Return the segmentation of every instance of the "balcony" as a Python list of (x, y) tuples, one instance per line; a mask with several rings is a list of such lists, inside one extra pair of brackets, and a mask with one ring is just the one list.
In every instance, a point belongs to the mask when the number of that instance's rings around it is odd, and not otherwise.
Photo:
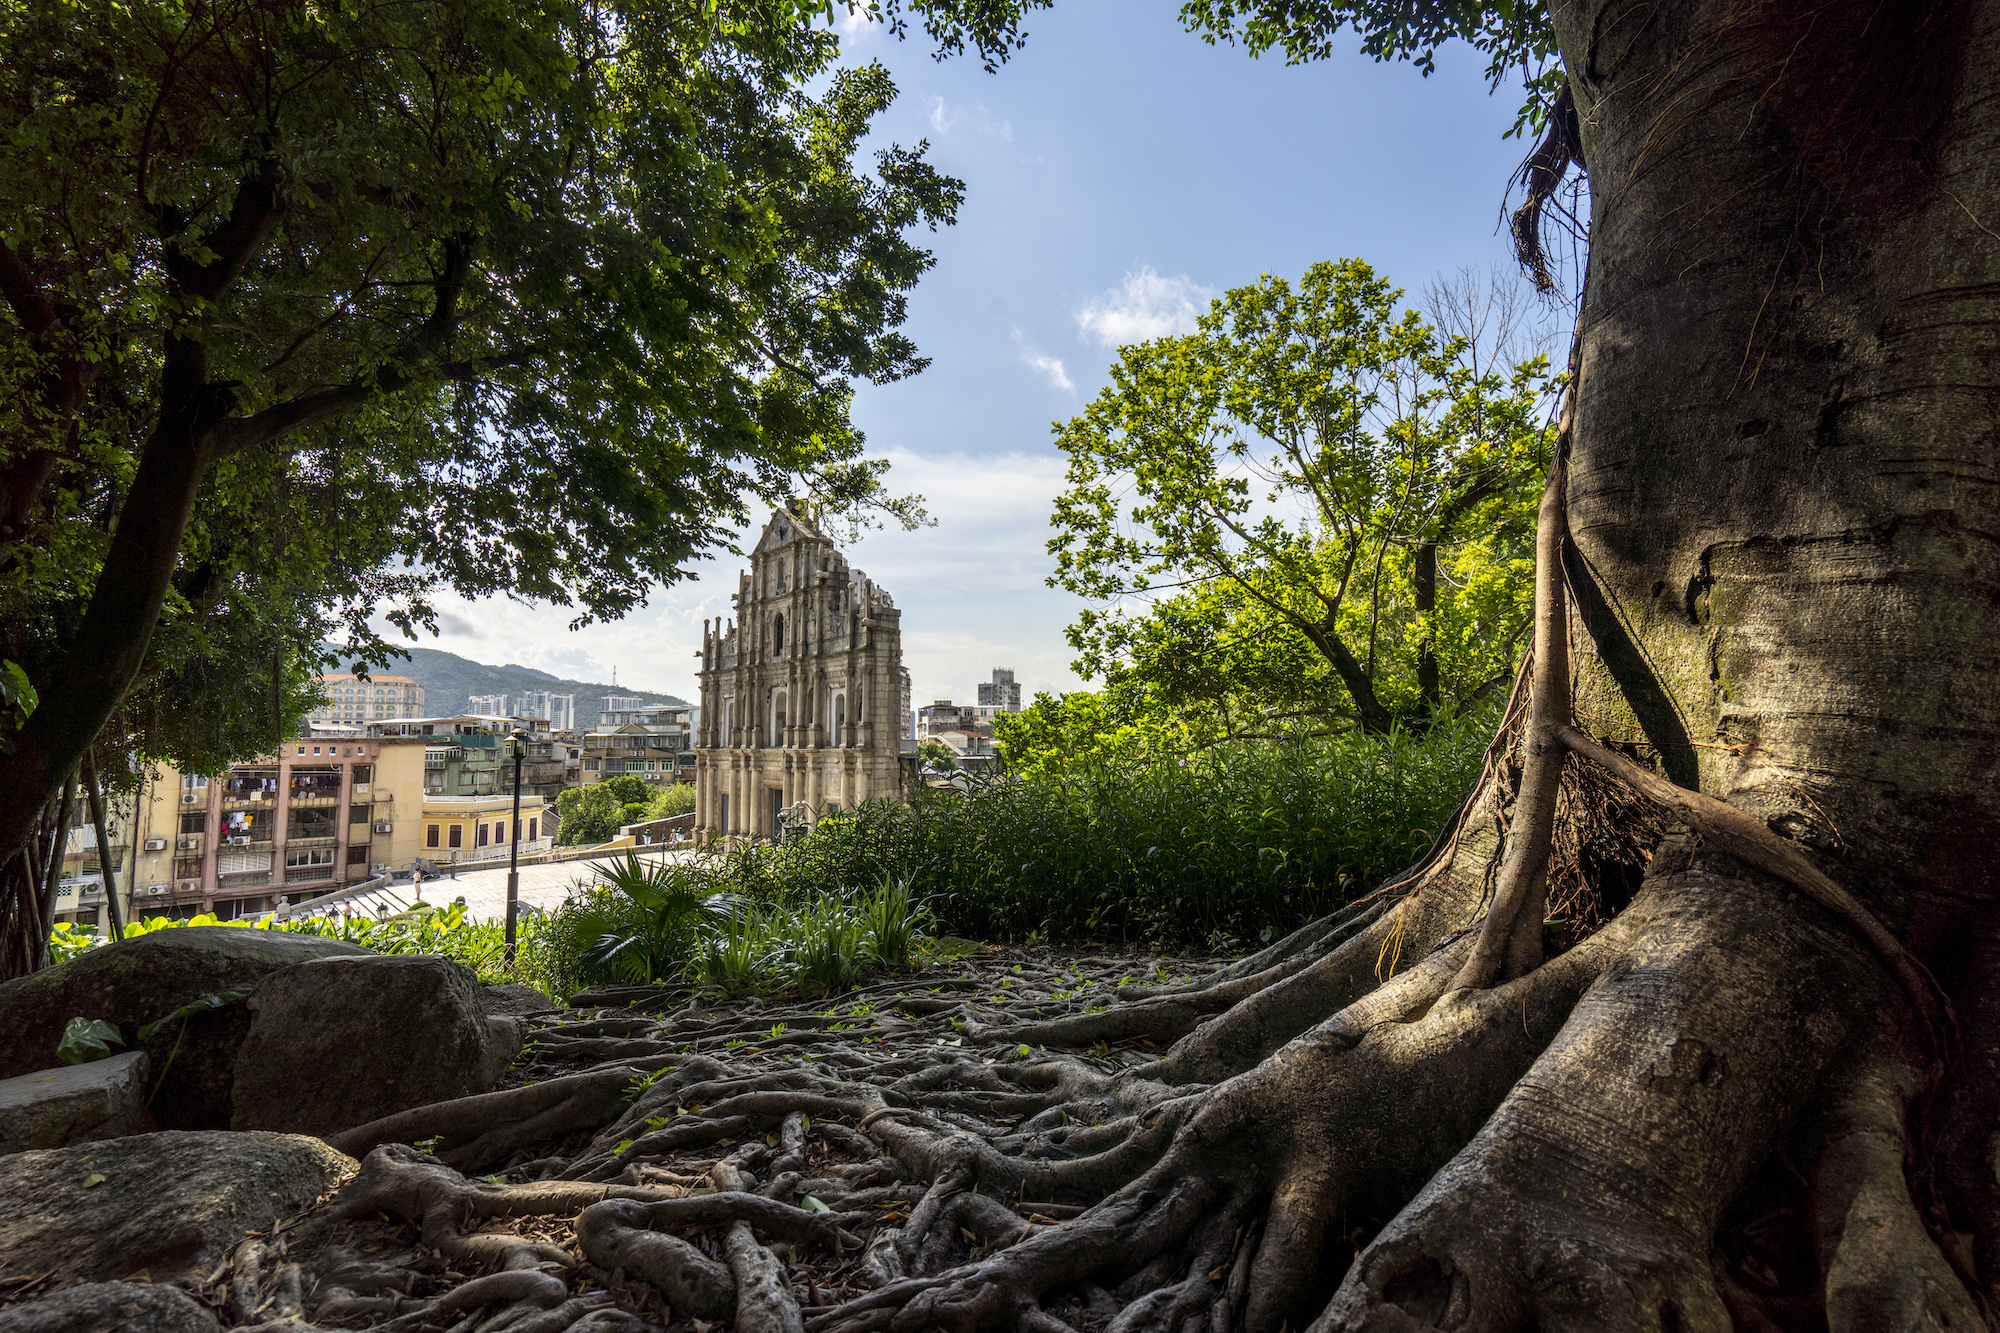
[(330, 806), (338, 804), (341, 798), (338, 792), (326, 793), (313, 791), (304, 793), (296, 793), (291, 796), (289, 804), (292, 809)]
[(336, 868), (330, 865), (318, 866), (289, 868), (286, 872), (285, 881), (286, 885), (333, 879)]
[(276, 793), (263, 793), (231, 794), (225, 793), (221, 803), (223, 810), (234, 810), (274, 806), (276, 799)]
[(248, 852), (260, 852), (269, 853), (273, 847), (273, 842), (268, 836), (255, 838), (222, 836), (216, 841), (219, 848), (232, 848)]
[(322, 836), (318, 837), (289, 837), (286, 844), (288, 850), (302, 850), (335, 846), (339, 840), (333, 836)]
[[(218, 891), (229, 891), (266, 886), (271, 882), (271, 871), (262, 871), (219, 875), (217, 885)], [(199, 893), (198, 889), (189, 892)]]

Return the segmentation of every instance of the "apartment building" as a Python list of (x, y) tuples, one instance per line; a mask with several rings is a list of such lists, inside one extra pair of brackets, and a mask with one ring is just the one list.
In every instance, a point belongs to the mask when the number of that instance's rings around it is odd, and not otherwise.
[[(526, 719), (502, 716), (463, 714), (454, 717), (402, 719), (368, 726), (369, 735), (422, 741), (424, 745), (424, 792), (427, 797), (478, 797), (513, 792), (514, 771), (506, 740), (515, 730), (525, 730)], [(565, 756), (546, 731), (530, 731), (522, 769), (522, 788), (527, 797), (550, 800), (565, 787)]]
[(645, 706), (637, 700), (618, 699), (622, 707), (601, 712), (599, 725), (583, 735), (578, 777), (585, 786), (615, 775), (631, 775), (653, 783), (694, 782), (697, 762), (693, 747), (700, 710), (688, 705)]
[(417, 820), (422, 810), (424, 743), (396, 737), (339, 738), (306, 737), (286, 743), (278, 752), (233, 764), (224, 775), (181, 774), (164, 765), (153, 772), (139, 794), (136, 821), (141, 838), (132, 891), (133, 915), (185, 917), (208, 911), (224, 919), (260, 914), (282, 901), (295, 903), (409, 863), (417, 853)]
[(375, 675), (365, 680), (352, 673), (323, 673), (316, 678), (331, 698), (327, 705), (308, 714), (305, 723), (361, 725), (386, 718), (420, 717), (424, 710), (424, 687), (412, 678), (399, 675)]
[(108, 854), (100, 846), (88, 799), (80, 794), (74, 801), (62, 833), (63, 843), (55, 890), (54, 921), (108, 927), (105, 891), (107, 880), (113, 885), (121, 907), (128, 913), (132, 882), (128, 871), (132, 863), (134, 837), (138, 830), (134, 817), (142, 793), (122, 794), (111, 790), (104, 793)]
[(466, 712), (470, 714), (505, 716), (510, 715), (509, 698), (506, 694), (481, 696), (469, 696), (466, 702)]
[(980, 683), (977, 687), (977, 700), (979, 705), (992, 708), (996, 712), (1016, 713), (1021, 711), (1021, 687), (1015, 679), (1015, 673), (1010, 669), (994, 668), (990, 682)]

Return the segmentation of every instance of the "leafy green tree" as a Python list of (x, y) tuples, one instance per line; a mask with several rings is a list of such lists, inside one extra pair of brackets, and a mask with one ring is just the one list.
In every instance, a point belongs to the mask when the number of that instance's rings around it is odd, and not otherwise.
[(1122, 348), (1109, 385), (1082, 415), (1057, 426), (1070, 486), (1056, 501), (1053, 584), (1091, 599), (1159, 598), (1144, 614), (1088, 609), (1069, 632), (1085, 676), (1138, 676), (1158, 707), (1234, 710), (1246, 718), (1349, 715), (1371, 734), (1388, 732), (1400, 710), (1418, 718), (1476, 697), (1508, 670), (1527, 616), (1534, 506), (1549, 441), (1546, 363), (1537, 357), (1503, 372), (1481, 361), (1471, 338), (1441, 336), (1362, 260), (1315, 264), (1296, 288), (1278, 277), (1226, 293), (1199, 322), (1197, 332)]
[(933, 771), (950, 772), (958, 768), (958, 756), (950, 745), (936, 737), (927, 737), (919, 744), (918, 751), (922, 767)]
[(304, 686), (329, 631), (365, 663), (389, 658), (367, 621), (380, 608), (405, 629), (430, 622), (429, 591), (511, 592), (575, 607), (580, 621), (620, 614), (724, 536), (751, 500), (805, 492), (836, 512), (879, 506), (912, 521), (915, 502), (891, 500), (847, 415), (851, 380), (890, 381), (924, 364), (899, 326), (907, 291), (931, 261), (904, 233), (951, 221), (962, 190), (911, 149), (884, 149), (871, 176), (854, 168), (859, 142), (895, 92), (880, 66), (833, 70), (837, 39), (793, 0), (708, 5), (661, 0), (516, 6), (485, 0), (427, 0), (401, 7), (260, 0), (104, 6), (53, 0), (0, 7), (9, 58), (0, 76), (8, 127), (0, 159), (0, 656), (25, 667), (41, 705), (0, 747), (0, 850), (17, 850), (50, 794), (96, 740), (200, 767), (268, 745), (311, 699)]
[(621, 773), (596, 783), (563, 791), (557, 797), (558, 828), (556, 839), (562, 845), (580, 845), (604, 842), (617, 836), (619, 828), (654, 817), (648, 812), (654, 794), (642, 779)]

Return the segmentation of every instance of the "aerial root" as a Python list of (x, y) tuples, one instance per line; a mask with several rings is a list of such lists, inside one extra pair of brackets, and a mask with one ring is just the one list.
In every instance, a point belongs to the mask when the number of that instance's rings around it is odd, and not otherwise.
[(1907, 1106), (1925, 1083), (1908, 1058), (1909, 1041), (1895, 1025), (1888, 1025), (1868, 1058), (1846, 1080), (1845, 1088), (1823, 1117), (1823, 1144), (1811, 1176), (1812, 1219), (1815, 1247), (1822, 1271), (1829, 1333), (1865, 1333), (1885, 1329), (1922, 1329), (1953, 1333), (1986, 1333), (1990, 1326), (1917, 1214), (1906, 1176)]

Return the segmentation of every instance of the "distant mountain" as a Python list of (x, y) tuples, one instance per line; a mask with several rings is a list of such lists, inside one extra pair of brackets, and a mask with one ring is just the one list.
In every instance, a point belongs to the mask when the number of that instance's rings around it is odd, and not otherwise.
[(406, 649), (410, 656), (383, 669), (382, 674), (401, 674), (416, 680), (425, 688), (425, 712), (431, 716), (447, 716), (465, 711), (469, 696), (507, 693), (514, 696), (529, 690), (576, 695), (577, 723), (585, 727), (595, 725), (605, 696), (618, 695), (640, 698), (647, 704), (681, 705), (687, 702), (679, 697), (625, 685), (571, 680), (516, 664), (494, 667), (439, 650), (418, 647)]

